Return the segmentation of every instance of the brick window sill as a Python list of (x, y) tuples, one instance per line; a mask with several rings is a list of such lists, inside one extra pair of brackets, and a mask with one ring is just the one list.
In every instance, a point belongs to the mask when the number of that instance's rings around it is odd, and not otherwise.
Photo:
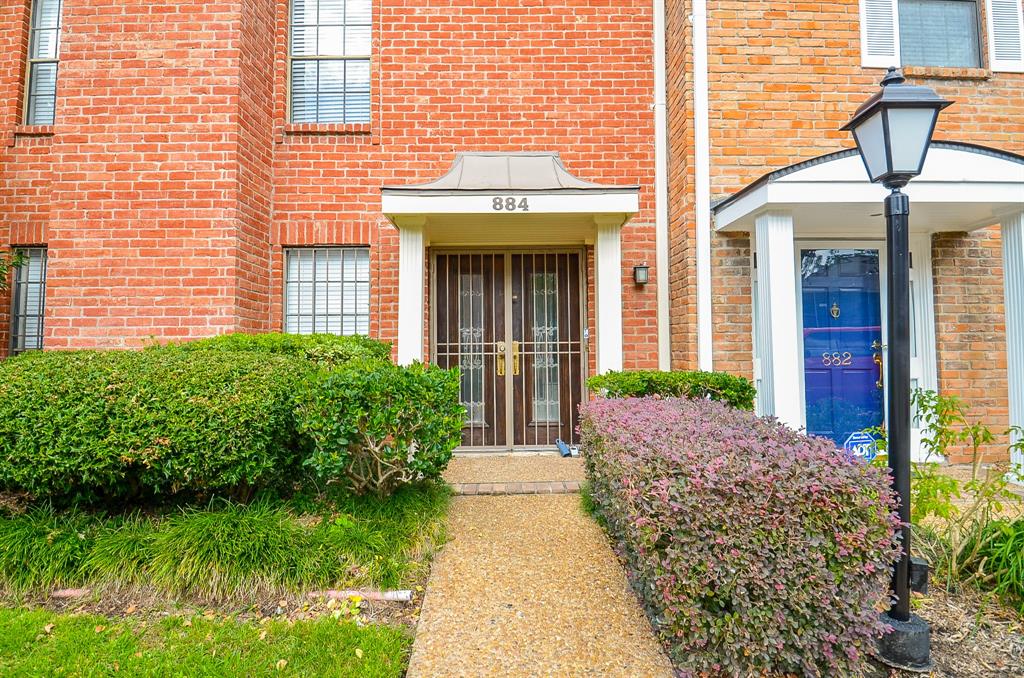
[(17, 125), (14, 129), (14, 134), (18, 136), (52, 136), (54, 133), (54, 125)]
[(909, 77), (939, 79), (962, 80), (987, 80), (991, 78), (992, 73), (988, 69), (982, 68), (965, 68), (906, 66), (903, 70), (904, 75)]
[(317, 123), (289, 123), (285, 125), (285, 134), (292, 135), (361, 135), (370, 134), (372, 130), (371, 124)]

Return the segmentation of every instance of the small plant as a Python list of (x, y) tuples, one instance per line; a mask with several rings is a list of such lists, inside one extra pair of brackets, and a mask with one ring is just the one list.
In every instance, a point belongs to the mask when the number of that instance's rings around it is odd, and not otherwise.
[(421, 480), (439, 478), (460, 441), (464, 412), (459, 400), (458, 372), (417, 364), (407, 368), (379, 362), (356, 362), (312, 380), (300, 395), (296, 409), (297, 426), (313, 449), (303, 462), (316, 478), (343, 484), (356, 494), (372, 493), (385, 497), (400, 486)]
[(995, 440), (995, 436), (983, 422), (971, 420), (967, 414), (967, 407), (959, 397), (919, 389), (913, 393), (912, 400), (924, 429), (922, 445), (927, 452), (927, 460), (947, 457), (952, 448), (966, 443), (971, 451), (971, 479), (965, 484), (943, 472), (941, 465), (935, 461), (914, 464), (911, 489), (911, 513), (916, 532), (911, 547), (931, 562), (934, 569), (950, 585), (963, 579), (984, 579), (985, 552), (995, 533), (990, 528), (1006, 503), (1019, 501), (1019, 497), (1008, 489), (1007, 464), (1003, 462), (991, 465), (983, 476), (984, 448)]
[(0, 254), (0, 291), (4, 291), (8, 289), (9, 283), (9, 278), (11, 270), (22, 264), (24, 260), (22, 253), (16, 250), (14, 251)]
[(1013, 521), (1005, 520), (998, 520), (991, 523), (985, 528), (979, 540), (979, 547), (975, 556), (976, 569), (972, 576), (982, 585), (991, 588), (997, 593), (1014, 599), (1020, 611), (1024, 613), (1024, 518)]
[(592, 377), (587, 382), (590, 388), (612, 398), (643, 397), (647, 396), (684, 397), (722, 401), (738, 409), (753, 410), (756, 391), (752, 383), (744, 378), (720, 372), (681, 371), (673, 372), (640, 370), (636, 371), (610, 372)]

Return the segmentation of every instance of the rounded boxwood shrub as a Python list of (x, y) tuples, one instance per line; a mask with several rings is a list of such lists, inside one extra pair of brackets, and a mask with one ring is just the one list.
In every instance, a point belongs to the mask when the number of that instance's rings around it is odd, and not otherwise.
[(255, 488), (285, 480), (297, 465), (297, 447), (293, 415), (294, 395), (311, 366), (304, 360), (283, 355), (209, 351), (71, 351), (27, 353), (0, 364), (0, 488), (25, 491), (41, 498), (89, 500), (168, 495), (183, 490), (199, 493), (222, 493), (243, 497)]
[(251, 352), (292, 355), (305, 358), (325, 367), (333, 368), (354, 360), (390, 360), (391, 348), (389, 343), (360, 335), (342, 336), (331, 334), (318, 334), (302, 335), (278, 333), (249, 334), (233, 333), (197, 340), (152, 347), (148, 350), (161, 350)]
[(582, 406), (581, 438), (593, 502), (625, 564), (632, 583), (681, 674), (739, 676), (793, 674), (812, 676), (857, 675), (870, 646), (885, 630), (875, 607), (886, 598), (890, 564), (898, 555), (896, 505), (885, 470), (843, 457), (829, 441), (800, 435), (771, 420), (705, 400), (644, 398), (640, 399), (599, 399)]
[(672, 372), (649, 370), (610, 372), (592, 377), (588, 381), (588, 387), (608, 397), (615, 398), (642, 397), (647, 396), (678, 397), (718, 400), (740, 409), (753, 410), (756, 391), (752, 383), (745, 378), (721, 372), (683, 371)]
[(374, 361), (362, 361), (348, 364), (311, 380), (299, 396), (296, 412), (297, 427), (312, 448), (303, 462), (319, 479), (340, 482), (357, 494), (388, 495), (401, 486), (418, 480), (439, 478), (460, 441), (464, 410), (460, 403), (458, 372), (417, 364), (407, 367)]

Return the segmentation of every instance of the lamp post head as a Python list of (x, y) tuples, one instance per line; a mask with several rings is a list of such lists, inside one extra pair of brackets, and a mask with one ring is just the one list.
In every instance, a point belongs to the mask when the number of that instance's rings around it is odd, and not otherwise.
[(842, 129), (852, 132), (871, 181), (893, 189), (903, 187), (914, 177), (921, 173), (936, 124), (939, 112), (954, 103), (940, 97), (933, 89), (923, 86), (907, 85), (901, 71), (894, 67), (889, 69), (881, 83), (881, 89), (866, 101)]

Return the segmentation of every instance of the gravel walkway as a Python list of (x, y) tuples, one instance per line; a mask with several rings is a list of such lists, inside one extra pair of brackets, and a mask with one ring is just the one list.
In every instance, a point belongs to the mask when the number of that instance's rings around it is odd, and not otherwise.
[(417, 632), (408, 678), (431, 678), (443, 676), (531, 676), (672, 677), (672, 668), (659, 646), (600, 527), (582, 513), (578, 495), (456, 496), (449, 515), (449, 541), (434, 563)]

